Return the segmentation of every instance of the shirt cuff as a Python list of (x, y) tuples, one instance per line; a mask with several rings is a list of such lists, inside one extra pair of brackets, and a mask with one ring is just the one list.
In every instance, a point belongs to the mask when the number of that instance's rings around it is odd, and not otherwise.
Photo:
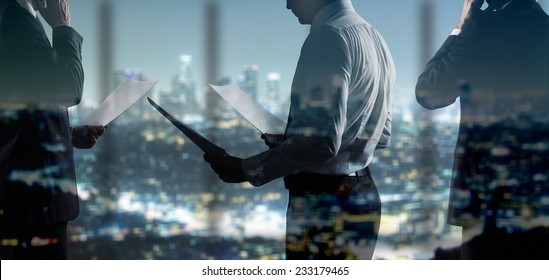
[(460, 34), (461, 33), (461, 29), (456, 28), (455, 30), (454, 28), (450, 35), (452, 35), (456, 36)]

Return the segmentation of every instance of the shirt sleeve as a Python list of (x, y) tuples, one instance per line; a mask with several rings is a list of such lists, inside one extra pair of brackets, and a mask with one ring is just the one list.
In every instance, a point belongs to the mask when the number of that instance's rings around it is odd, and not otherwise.
[(3, 67), (3, 82), (6, 96), (16, 102), (59, 104), (69, 107), (79, 103), (82, 96), (84, 77), (84, 73), (81, 61), (82, 38), (73, 28), (66, 26), (58, 26), (53, 29), (53, 46), (49, 41), (40, 22), (21, 7), (10, 7), (5, 12), (3, 20), (1, 33), (6, 63)]
[(350, 69), (349, 52), (344, 40), (337, 30), (327, 26), (321, 26), (312, 30), (302, 49), (292, 86), (290, 116), (286, 131), (286, 140), (278, 147), (243, 160), (243, 168), (249, 182), (256, 186), (262, 185), (274, 179), (296, 173), (305, 171), (331, 159), (336, 156), (341, 145), (342, 134), (346, 125), (346, 118), (348, 91), (348, 85)]

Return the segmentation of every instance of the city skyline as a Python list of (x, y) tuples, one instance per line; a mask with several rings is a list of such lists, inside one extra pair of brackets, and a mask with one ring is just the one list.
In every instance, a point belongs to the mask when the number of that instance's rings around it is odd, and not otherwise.
[[(94, 151), (75, 151), (78, 164), (83, 213), (72, 225), (77, 245), (82, 246), (82, 257), (96, 257), (102, 245), (108, 248), (106, 257), (135, 258), (168, 258), (182, 250), (193, 249), (190, 258), (255, 258), (253, 250), (275, 256), (283, 243), (278, 242), (273, 253), (259, 247), (250, 249), (242, 239), (268, 233), (280, 238), (285, 197), (280, 180), (265, 188), (253, 188), (245, 184), (228, 187), (211, 174), (197, 149), (158, 114), (144, 110), (145, 104), (136, 104), (115, 123), (109, 133), (111, 142), (101, 141)], [(435, 118), (441, 121), (427, 124), (437, 131), (433, 188), (427, 189), (420, 183), (417, 160), (418, 144), (428, 141), (418, 131), (419, 106), (413, 100), (413, 89), (420, 67), (419, 4), (426, 2), (434, 4), (433, 52), (448, 35), (458, 19), (462, 4), (459, 0), (443, 6), (433, 0), (400, 3), (394, 10), (396, 0), (354, 1), (355, 8), (383, 34), (395, 57), (398, 73), (394, 117), (392, 148), (378, 152), (372, 167), (380, 179), (380, 191), (384, 205), (378, 258), (430, 258), (437, 246), (455, 246), (458, 242), (456, 229), (444, 223), (456, 125), (455, 118)], [(204, 94), (206, 65), (203, 31), (206, 1), (163, 1), (161, 5), (140, 1), (120, 0), (113, 2), (114, 51), (113, 70), (133, 69), (140, 78), (160, 79), (160, 83), (155, 92), (167, 97), (181, 95), (189, 84), (179, 83), (173, 79), (190, 68), (197, 94)], [(307, 28), (299, 25), (291, 13), (285, 9), (284, 1), (220, 0), (222, 33), (220, 78), (228, 77), (237, 84), (248, 69), (258, 72), (251, 75), (258, 83), (250, 83), (251, 88), (259, 85), (261, 91), (267, 91), (269, 73), (278, 73), (276, 92), (288, 91), (301, 45), (307, 34)], [(84, 62), (87, 75), (85, 94), (85, 102), (99, 91), (98, 38), (92, 33), (100, 29), (96, 11), (100, 2), (79, 1), (72, 4), (75, 22), (90, 19), (74, 26), (85, 38)], [(218, 127), (220, 145), (239, 155), (253, 154), (263, 147), (256, 130), (233, 116)], [(207, 255), (200, 245), (192, 245), (197, 236), (209, 233), (211, 228), (203, 223), (222, 222), (215, 229), (227, 229), (238, 245), (217, 255)], [(137, 251), (126, 254), (115, 249), (127, 238), (127, 248), (132, 248), (131, 242), (138, 240), (146, 253)], [(267, 231), (254, 230), (249, 236), (244, 230), (265, 227), (250, 222), (270, 223)], [(191, 245), (170, 243), (172, 234)], [(451, 112), (448, 116), (457, 116), (456, 106), (440, 112)], [(270, 17), (258, 14), (252, 11), (268, 11)], [(273, 220), (262, 220), (261, 210)], [(207, 125), (197, 124), (200, 131), (208, 130)], [(158, 33), (153, 30), (163, 25), (168, 25)], [(154, 7), (167, 13), (152, 13)], [(158, 244), (168, 240), (167, 249)], [(206, 245), (210, 244), (209, 238), (204, 238)], [(174, 23), (179, 17), (186, 20)], [(103, 174), (118, 174), (110, 177)]]

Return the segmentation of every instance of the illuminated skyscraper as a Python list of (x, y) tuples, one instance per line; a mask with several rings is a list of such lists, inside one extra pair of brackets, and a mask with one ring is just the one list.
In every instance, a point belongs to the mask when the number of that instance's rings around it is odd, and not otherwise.
[(287, 108), (289, 105), (289, 96), (283, 94), (281, 86), (281, 77), (279, 73), (268, 73), (267, 78), (267, 90), (265, 94), (261, 96), (259, 102), (265, 107), (272, 113), (283, 119), (287, 119)]
[(258, 65), (245, 65), (243, 73), (239, 82), (240, 84), (240, 88), (256, 101), (259, 101), (258, 90), (258, 75), (259, 69)]
[(164, 108), (178, 117), (184, 120), (185, 116), (198, 115), (200, 111), (196, 96), (196, 87), (191, 70), (192, 66), (192, 56), (188, 55), (182, 55), (180, 58), (180, 71), (172, 79), (172, 88), (170, 92), (164, 92), (160, 94), (160, 101)]

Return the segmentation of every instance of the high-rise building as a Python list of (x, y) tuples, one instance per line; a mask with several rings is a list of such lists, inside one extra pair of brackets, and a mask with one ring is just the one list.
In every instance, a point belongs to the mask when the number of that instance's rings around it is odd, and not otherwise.
[(191, 116), (196, 116), (200, 114), (200, 110), (196, 95), (196, 87), (191, 70), (192, 68), (192, 55), (182, 55), (180, 58), (180, 71), (172, 79), (172, 89), (168, 92), (162, 92), (160, 95), (160, 101), (164, 108), (181, 119), (190, 118), (194, 118)]
[(244, 70), (239, 82), (240, 88), (252, 98), (256, 101), (259, 101), (258, 90), (258, 75), (259, 69), (258, 65), (244, 65)]
[(267, 88), (266, 93), (259, 98), (259, 102), (265, 107), (272, 113), (283, 119), (287, 118), (287, 110), (289, 106), (289, 96), (283, 93), (281, 85), (281, 74), (272, 72), (267, 74)]

